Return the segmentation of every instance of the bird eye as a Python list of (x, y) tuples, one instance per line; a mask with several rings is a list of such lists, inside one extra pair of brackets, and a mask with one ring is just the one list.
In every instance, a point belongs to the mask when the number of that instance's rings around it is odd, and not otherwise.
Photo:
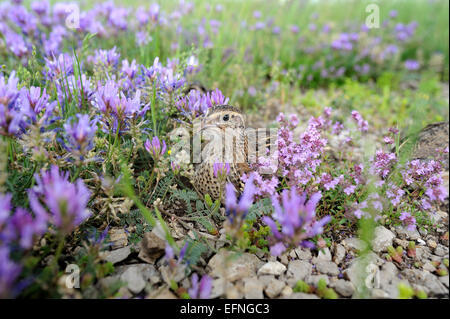
[(223, 119), (224, 121), (228, 121), (229, 119), (229, 115), (227, 114), (228, 115), (224, 115)]

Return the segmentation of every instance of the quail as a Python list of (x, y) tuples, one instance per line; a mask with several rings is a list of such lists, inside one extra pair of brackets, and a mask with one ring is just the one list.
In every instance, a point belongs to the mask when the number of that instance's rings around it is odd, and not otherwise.
[[(219, 105), (209, 109), (202, 120), (199, 130), (194, 133), (194, 139), (200, 140), (200, 161), (194, 164), (194, 169), (193, 184), (196, 190), (203, 199), (207, 193), (215, 200), (219, 200), (224, 204), (224, 187), (227, 182), (232, 183), (239, 192), (242, 188), (241, 176), (250, 170), (247, 160), (247, 140), (245, 132), (246, 127), (245, 118), (242, 112), (233, 106), (227, 105)], [(229, 172), (225, 179), (220, 179), (214, 175), (214, 163), (228, 163), (230, 167)]]

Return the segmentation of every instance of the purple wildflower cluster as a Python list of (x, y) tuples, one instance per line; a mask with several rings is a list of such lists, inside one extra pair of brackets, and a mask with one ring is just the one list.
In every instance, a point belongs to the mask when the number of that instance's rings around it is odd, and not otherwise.
[[(281, 255), (288, 247), (297, 247), (299, 246), (311, 248), (315, 247), (314, 243), (308, 240), (323, 232), (323, 226), (331, 220), (331, 216), (327, 216), (319, 220), (316, 220), (315, 209), (322, 196), (320, 192), (313, 194), (306, 202), (306, 192), (298, 196), (297, 189), (293, 188), (290, 190), (285, 190), (280, 194), (281, 202), (281, 206), (277, 195), (272, 196), (272, 203), (274, 207), (274, 212), (271, 217), (264, 216), (262, 221), (269, 226), (272, 232), (271, 244), (270, 251), (272, 255), (277, 256)], [(278, 224), (282, 228), (279, 232)]]
[[(20, 1), (4, 2), (0, 8), (0, 30), (6, 48), (15, 56), (23, 61), (30, 57), (35, 46), (50, 63), (58, 61), (61, 67), (61, 54), (64, 50), (66, 41), (77, 40), (89, 34), (96, 34), (99, 39), (109, 39), (124, 34), (133, 33), (137, 46), (144, 47), (153, 41), (152, 30), (167, 30), (169, 34), (182, 35), (183, 41), (170, 42), (170, 47), (173, 51), (193, 45), (198, 48), (213, 48), (220, 32), (225, 29), (224, 22), (220, 21), (224, 8), (217, 10), (208, 18), (203, 17), (195, 21), (192, 28), (185, 26), (182, 22), (196, 9), (193, 3), (182, 1), (174, 7), (172, 12), (164, 12), (157, 3), (132, 9), (117, 5), (110, 1), (95, 4), (88, 10), (81, 10), (77, 4), (59, 2), (52, 5), (46, 0), (32, 1), (29, 9)], [(410, 52), (418, 24), (414, 21), (405, 24), (397, 22), (395, 15), (389, 15), (382, 25), (383, 37), (371, 33), (366, 25), (350, 24), (340, 29), (327, 22), (322, 24), (318, 22), (318, 15), (312, 15), (308, 28), (301, 29), (296, 25), (286, 26), (286, 30), (274, 22), (274, 18), (265, 16), (260, 12), (240, 22), (240, 32), (268, 33), (282, 42), (299, 43), (295, 48), (297, 56), (312, 56), (312, 60), (321, 62), (311, 65), (302, 58), (295, 75), (300, 81), (317, 82), (340, 79), (352, 74), (362, 78), (382, 73), (384, 61), (391, 61), (393, 56), (402, 56), (403, 50)], [(107, 67), (120, 65), (118, 53), (114, 51), (98, 50), (92, 60)], [(180, 83), (175, 74), (166, 73), (167, 79), (162, 82), (162, 88), (168, 91), (173, 90)], [(416, 70), (421, 66), (419, 61), (410, 58), (403, 61), (405, 70)], [(125, 66), (127, 77), (137, 70), (133, 62), (126, 62)], [(58, 71), (53, 68), (48, 72), (49, 79), (58, 76)], [(79, 20), (75, 26), (71, 20), (73, 14), (79, 12)], [(357, 62), (351, 69), (348, 65), (349, 59)], [(71, 72), (69, 64), (65, 72)], [(126, 86), (132, 86), (130, 81)]]
[(167, 149), (166, 143), (163, 139), (162, 144), (160, 140), (157, 136), (154, 136), (151, 141), (147, 139), (144, 145), (145, 149), (148, 151), (155, 161), (156, 162), (166, 153)]
[(78, 180), (75, 184), (70, 183), (67, 174), (60, 172), (58, 166), (52, 166), (50, 171), (41, 170), (41, 176), (35, 174), (37, 185), (28, 191), (28, 196), (32, 213), (21, 207), (12, 208), (12, 194), (0, 194), (0, 298), (12, 297), (19, 292), (17, 282), (22, 270), (21, 264), (12, 258), (11, 253), (18, 250), (25, 251), (31, 249), (35, 240), (47, 232), (49, 223), (56, 227), (56, 231), (64, 235), (71, 233), (74, 229), (90, 216), (90, 212), (86, 208), (90, 193), (82, 181)]
[(195, 90), (191, 90), (186, 96), (182, 96), (176, 103), (176, 106), (180, 113), (189, 120), (192, 121), (199, 116), (205, 114), (208, 109), (214, 106), (219, 105), (227, 104), (229, 102), (229, 98), (225, 98), (222, 93), (218, 88), (213, 91), (205, 93)]
[[(402, 166), (398, 163), (397, 155), (393, 152), (381, 149), (376, 150), (374, 156), (369, 162), (367, 168), (364, 163), (354, 163), (343, 170), (330, 170), (330, 164), (327, 160), (326, 146), (332, 136), (341, 135), (348, 130), (341, 122), (332, 120), (332, 108), (326, 108), (320, 117), (311, 118), (305, 131), (296, 139), (294, 133), (299, 121), (295, 115), (286, 116), (280, 113), (277, 120), (280, 126), (277, 138), (277, 150), (272, 154), (258, 159), (258, 163), (253, 166), (255, 170), (241, 179), (251, 185), (252, 193), (256, 197), (271, 196), (275, 212), (272, 217), (266, 216), (262, 219), (272, 228), (271, 252), (277, 255), (292, 245), (311, 245), (306, 239), (313, 237), (323, 231), (323, 225), (330, 221), (330, 216), (325, 217), (314, 227), (315, 216), (314, 212), (320, 198), (320, 194), (339, 193), (352, 203), (347, 209), (356, 218), (373, 218), (377, 220), (392, 210), (397, 214), (398, 220), (412, 230), (416, 225), (415, 213), (417, 208), (432, 214), (434, 209), (448, 197), (448, 191), (444, 188), (441, 174), (443, 167), (439, 160), (413, 160)], [(226, 186), (230, 189), (227, 193), (229, 211), (246, 212), (250, 206), (245, 199), (243, 208), (236, 203), (236, 198), (230, 186)], [(349, 123), (356, 122), (358, 130), (364, 133), (368, 128), (368, 124), (357, 111), (352, 111)], [(389, 128), (388, 133), (383, 139), (387, 147), (392, 147), (399, 130), (395, 128)], [(389, 178), (392, 174), (399, 174), (401, 182), (394, 182), (395, 179)], [(292, 189), (289, 193), (286, 189), (278, 196), (279, 187)], [(443, 160), (448, 149), (440, 151)], [(369, 188), (371, 182), (375, 187), (375, 192)], [(310, 202), (306, 203), (306, 196), (311, 197)], [(415, 190), (407, 193), (406, 188)], [(280, 195), (282, 203), (277, 202)], [(301, 217), (295, 218), (299, 213)]]

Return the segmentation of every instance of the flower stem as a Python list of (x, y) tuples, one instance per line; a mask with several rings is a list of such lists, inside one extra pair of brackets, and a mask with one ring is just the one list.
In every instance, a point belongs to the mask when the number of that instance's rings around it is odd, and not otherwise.
[(57, 246), (54, 258), (52, 262), (52, 266), (51, 266), (54, 272), (57, 273), (58, 271), (58, 261), (61, 255), (65, 242), (65, 237), (59, 234), (58, 237), (58, 246)]

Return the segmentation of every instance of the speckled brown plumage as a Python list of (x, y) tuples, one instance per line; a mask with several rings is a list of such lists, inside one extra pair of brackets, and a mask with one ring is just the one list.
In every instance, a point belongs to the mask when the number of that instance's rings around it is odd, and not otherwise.
[[(233, 183), (237, 190), (242, 189), (241, 175), (249, 171), (249, 166), (247, 162), (247, 143), (245, 133), (245, 119), (242, 113), (235, 107), (228, 105), (221, 105), (210, 109), (202, 121), (201, 129), (196, 137), (201, 139), (201, 162), (194, 165), (195, 175), (192, 182), (196, 190), (202, 198), (208, 193), (214, 199), (220, 199), (223, 203), (224, 197), (224, 187), (227, 182)], [(225, 181), (219, 181), (214, 175), (213, 164), (222, 162), (229, 163), (230, 167), (230, 172)], [(224, 158), (224, 154), (232, 155), (232, 158)]]

